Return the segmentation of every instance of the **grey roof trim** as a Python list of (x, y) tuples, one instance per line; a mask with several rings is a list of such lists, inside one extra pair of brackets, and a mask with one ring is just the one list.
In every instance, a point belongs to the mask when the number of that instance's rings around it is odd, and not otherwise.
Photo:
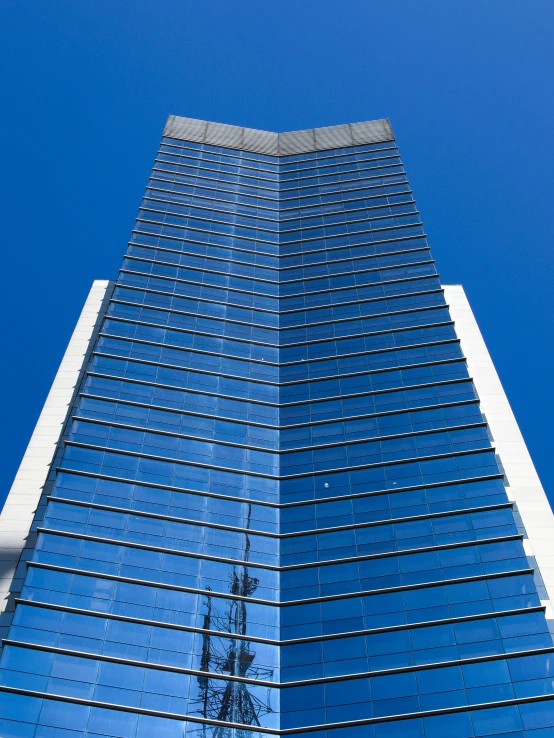
[(384, 142), (394, 140), (394, 135), (388, 119), (383, 119), (281, 133), (266, 131), (178, 116), (170, 115), (167, 120), (163, 135), (172, 138), (273, 156), (283, 156), (306, 153), (344, 147)]

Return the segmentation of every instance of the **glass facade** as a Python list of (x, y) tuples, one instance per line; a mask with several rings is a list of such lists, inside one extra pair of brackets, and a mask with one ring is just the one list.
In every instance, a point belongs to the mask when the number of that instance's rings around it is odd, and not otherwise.
[(475, 736), (543, 738), (554, 735), (554, 645), (512, 507), (395, 142), (391, 140), (279, 157), (165, 137), (162, 141), (117, 283), (83, 380), (67, 440), (59, 450), (55, 482), (1, 660), (0, 733), (2, 737), (68, 738), (135, 737), (255, 738), (282, 733), (328, 738), (469, 738)]

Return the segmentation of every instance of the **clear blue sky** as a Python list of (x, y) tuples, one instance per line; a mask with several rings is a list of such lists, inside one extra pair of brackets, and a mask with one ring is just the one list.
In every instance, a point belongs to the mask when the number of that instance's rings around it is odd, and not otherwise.
[(282, 0), (273, 2), (206, 0), (198, 4), (181, 0), (55, 0), (3, 0), (0, 30), (2, 175), (4, 346), (2, 362), (2, 446), (4, 461), (0, 468), (0, 502), (7, 493), (92, 280), (117, 274), (166, 117), (170, 113), (279, 131), (390, 117), (444, 282), (465, 286), (548, 494), (554, 499), (551, 368), (554, 358), (553, 291), (554, 5), (551, 0), (494, 0), (467, 2), (456, 0), (342, 0)]

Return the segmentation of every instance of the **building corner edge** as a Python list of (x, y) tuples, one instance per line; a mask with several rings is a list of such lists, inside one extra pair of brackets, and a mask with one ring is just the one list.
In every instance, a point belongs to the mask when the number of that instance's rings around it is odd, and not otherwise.
[(26, 561), (32, 553), (36, 536), (33, 530), (44, 514), (45, 500), (53, 483), (53, 464), (62, 441), (65, 428), (73, 410), (80, 384), (110, 298), (116, 282), (105, 280), (95, 280), (89, 292), (15, 477), (0, 514), (0, 637), (5, 637), (10, 626), (15, 608), (14, 600), (19, 595), (25, 574)]

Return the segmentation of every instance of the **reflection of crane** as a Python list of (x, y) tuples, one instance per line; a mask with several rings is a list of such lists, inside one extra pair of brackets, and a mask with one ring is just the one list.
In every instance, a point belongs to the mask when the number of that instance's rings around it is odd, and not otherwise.
[[(200, 711), (203, 718), (255, 726), (260, 726), (260, 717), (271, 712), (269, 689), (266, 702), (249, 692), (249, 684), (210, 678), (206, 676), (197, 678), (199, 690)], [(256, 653), (250, 649), (251, 642), (240, 638), (232, 640), (204, 632), (200, 670), (242, 677), (248, 676), (255, 679), (272, 679), (273, 668), (253, 665)], [(214, 605), (212, 597), (208, 594), (203, 624), (204, 631), (218, 631), (245, 636), (247, 629), (247, 603), (243, 600), (230, 600), (226, 613), (220, 615)], [(248, 565), (250, 545), (249, 535), (247, 533), (242, 565), (234, 567), (230, 579), (230, 594), (249, 598), (256, 590), (260, 581), (249, 574)], [(226, 738), (230, 729), (215, 726), (210, 732), (211, 738)], [(250, 503), (248, 509), (247, 530), (250, 526), (251, 507)], [(206, 736), (208, 727), (204, 725), (199, 732)]]

